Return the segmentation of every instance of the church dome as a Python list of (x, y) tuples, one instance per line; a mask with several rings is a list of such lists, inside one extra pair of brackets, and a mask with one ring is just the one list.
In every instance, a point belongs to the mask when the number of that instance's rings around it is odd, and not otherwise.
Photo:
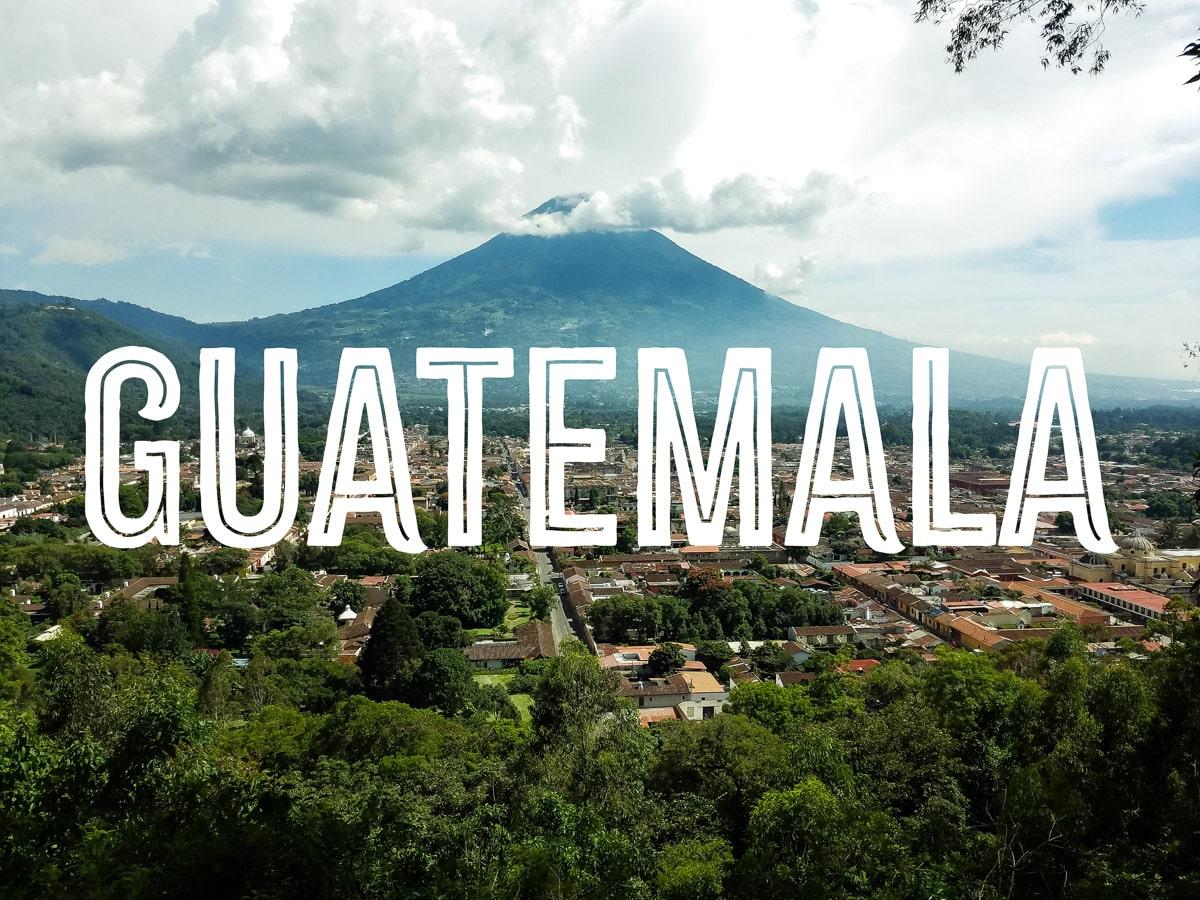
[(1125, 537), (1121, 540), (1120, 545), (1121, 549), (1128, 555), (1137, 556), (1146, 556), (1154, 554), (1157, 549), (1153, 543), (1141, 535), (1133, 534)]

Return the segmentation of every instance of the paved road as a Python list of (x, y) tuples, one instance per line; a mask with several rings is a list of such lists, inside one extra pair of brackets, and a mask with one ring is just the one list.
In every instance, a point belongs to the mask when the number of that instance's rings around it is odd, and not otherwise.
[(555, 600), (551, 607), (551, 622), (553, 635), (556, 647), (566, 637), (573, 634), (571, 625), (566, 615), (556, 586), (551, 577), (553, 570), (548, 554), (542, 551), (536, 551), (538, 576), (541, 583), (550, 587), (555, 590)]
[[(535, 550), (537, 561), (537, 571), (540, 583), (551, 586), (555, 591), (556, 600), (551, 608), (551, 622), (553, 635), (556, 646), (567, 636), (579, 636), (579, 625), (568, 617), (563, 606), (562, 597), (558, 589), (558, 583), (552, 578), (553, 568), (548, 554), (541, 550)], [(528, 524), (529, 518), (529, 499), (518, 477), (518, 467), (506, 443), (504, 446), (509, 465), (520, 492), (522, 514)]]

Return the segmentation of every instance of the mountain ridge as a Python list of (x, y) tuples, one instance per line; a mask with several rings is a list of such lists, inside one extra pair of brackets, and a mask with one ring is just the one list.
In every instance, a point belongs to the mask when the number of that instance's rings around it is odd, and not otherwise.
[[(507, 383), (488, 382), (491, 403), (523, 400), (522, 361), (529, 346), (615, 346), (618, 351), (618, 382), (608, 387), (581, 386), (580, 394), (626, 396), (635, 381), (635, 349), (645, 346), (680, 346), (686, 349), (697, 396), (715, 395), (727, 347), (768, 345), (773, 351), (777, 404), (807, 405), (816, 358), (821, 347), (862, 346), (869, 350), (877, 397), (887, 403), (911, 401), (911, 342), (835, 319), (775, 296), (698, 257), (655, 230), (579, 231), (555, 236), (500, 234), (468, 251), (405, 280), (361, 296), (301, 310), (235, 322), (200, 323), (130, 303), (103, 299), (87, 301), (0, 289), (0, 306), (37, 304), (38, 300), (75, 305), (149, 337), (196, 346), (232, 346), (242, 352), (239, 362), (253, 369), (261, 366), (261, 349), (272, 346), (298, 347), (301, 384), (321, 390), (331, 390), (343, 346), (386, 346), (402, 353), (408, 346), (507, 346), (517, 351), (518, 376)], [(1015, 406), (1024, 398), (1028, 369), (1020, 364), (951, 351), (951, 398), (958, 404)], [(1093, 404), (1130, 405), (1189, 401), (1181, 383), (1088, 373)], [(428, 394), (430, 383), (415, 381), (409, 361), (396, 361), (399, 387)]]

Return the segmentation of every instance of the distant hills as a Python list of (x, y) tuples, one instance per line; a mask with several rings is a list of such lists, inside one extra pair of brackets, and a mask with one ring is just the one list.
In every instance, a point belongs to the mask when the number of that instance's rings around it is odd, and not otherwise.
[[(199, 360), (191, 347), (171, 339), (131, 328), (65, 298), (51, 298), (25, 292), (0, 292), (0, 437), (48, 436), (76, 437), (83, 433), (84, 381), (93, 363), (109, 350), (129, 344), (151, 344), (171, 358), (180, 374), (182, 391), (181, 406), (194, 409)], [(26, 294), (12, 303), (14, 293)]]
[[(780, 299), (694, 256), (656, 231), (597, 231), (552, 237), (499, 235), (476, 248), (401, 283), (352, 300), (292, 313), (233, 323), (203, 324), (127, 303), (54, 297), (25, 291), (0, 291), (0, 434), (68, 429), (71, 420), (81, 424), (82, 380), (92, 361), (111, 347), (133, 342), (155, 346), (193, 368), (199, 346), (236, 346), (242, 366), (260, 366), (263, 347), (286, 346), (299, 348), (302, 384), (323, 391), (331, 390), (343, 346), (392, 347), (401, 390), (431, 396), (438, 387), (412, 379), (414, 353), (417, 346), (507, 346), (515, 348), (519, 365), (530, 346), (616, 346), (621, 383), (607, 396), (631, 398), (638, 346), (681, 346), (687, 350), (696, 394), (715, 396), (726, 347), (772, 346), (777, 406), (807, 404), (816, 357), (821, 347), (866, 346), (880, 403), (910, 403), (912, 343), (842, 322)], [(950, 388), (955, 404), (1016, 406), (1025, 393), (1026, 367), (970, 354), (953, 353)], [(1094, 406), (1128, 406), (1197, 401), (1184, 383), (1088, 374)], [(527, 391), (520, 368), (512, 383), (489, 382), (488, 393), (495, 403), (521, 402)], [(550, 201), (538, 210), (551, 213), (567, 206)]]

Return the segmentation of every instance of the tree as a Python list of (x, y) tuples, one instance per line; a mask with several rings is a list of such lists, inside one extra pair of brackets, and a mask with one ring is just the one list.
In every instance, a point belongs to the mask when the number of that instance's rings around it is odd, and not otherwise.
[(54, 579), (45, 596), (45, 604), (52, 619), (57, 620), (67, 617), (85, 608), (88, 601), (88, 596), (79, 577), (73, 574), (63, 574)]
[(118, 700), (111, 675), (101, 656), (93, 652), (78, 635), (65, 631), (42, 646), (39, 651), (38, 712), (41, 728), (51, 734), (61, 734), (71, 738), (89, 736), (101, 738), (110, 734), (115, 726)]
[(359, 660), (359, 669), (366, 692), (375, 699), (398, 699), (403, 697), (413, 674), (420, 665), (425, 651), (416, 626), (407, 608), (396, 597), (390, 597), (376, 615), (369, 638)]
[(432, 611), (458, 618), (465, 627), (494, 627), (502, 622), (507, 608), (507, 577), (505, 571), (492, 562), (476, 559), (450, 550), (424, 554), (418, 558), (412, 582), (411, 603), (417, 612)]
[(678, 644), (667, 642), (656, 647), (650, 654), (648, 663), (651, 674), (659, 677), (676, 672), (683, 667), (687, 659)]
[(336, 613), (341, 613), (347, 606), (356, 612), (360, 612), (366, 606), (367, 598), (366, 588), (360, 583), (349, 579), (344, 579), (334, 583), (329, 591), (329, 602), (328, 607)]
[(588, 609), (588, 620), (597, 641), (622, 644), (631, 638), (636, 641), (654, 640), (658, 633), (658, 607), (654, 597), (622, 593), (595, 599)]
[(198, 702), (200, 710), (206, 715), (212, 718), (222, 718), (230, 712), (233, 706), (233, 697), (238, 681), (238, 674), (228, 651), (222, 651), (205, 674), (198, 693)]
[(446, 648), (458, 649), (466, 645), (469, 641), (461, 626), (461, 622), (456, 617), (443, 615), (432, 611), (425, 611), (414, 618), (422, 643), (427, 650)]
[(1191, 518), (1193, 511), (1192, 497), (1180, 491), (1157, 491), (1150, 494), (1145, 498), (1147, 506), (1145, 513), (1148, 517), (1157, 519), (1174, 518)]
[(509, 691), (499, 684), (488, 684), (484, 685), (476, 685), (474, 705), (478, 711), (496, 720), (506, 720), (515, 722), (520, 720), (520, 712), (510, 696)]
[[(927, 0), (918, 0), (916, 18), (918, 22), (928, 21), (939, 25), (948, 20), (952, 22), (946, 51), (955, 71), (961, 73), (969, 62), (986, 50), (997, 50), (1002, 46), (1013, 24), (1025, 22), (1038, 26), (1044, 46), (1043, 68), (1053, 64), (1077, 74), (1086, 68), (1092, 75), (1102, 72), (1111, 55), (1102, 42), (1109, 16), (1124, 14), (1134, 16), (1139, 15), (1143, 7), (1141, 0), (1106, 0), (1085, 5), (1081, 16), (1077, 16), (1078, 6), (1068, 0)], [(1200, 46), (1195, 42), (1187, 44), (1181, 55), (1200, 59)], [(1187, 80), (1189, 84), (1200, 80), (1198, 75)]]
[(306, 623), (319, 612), (325, 599), (324, 593), (310, 573), (296, 566), (290, 566), (280, 572), (266, 574), (254, 584), (255, 601), (264, 613), (264, 627), (271, 629), (282, 629)]
[(543, 747), (564, 742), (573, 743), (578, 747), (590, 746), (602, 719), (607, 715), (616, 713), (620, 708), (617, 691), (619, 679), (615, 673), (600, 668), (598, 660), (577, 641), (565, 641), (561, 654), (553, 660), (538, 683), (533, 695), (532, 720), (536, 742)]
[(193, 646), (193, 641), (177, 607), (169, 606), (160, 610), (142, 609), (126, 601), (118, 601), (102, 612), (91, 639), (95, 646), (118, 645), (135, 654), (144, 652), (166, 657), (181, 658), (190, 652)]
[(751, 651), (749, 662), (754, 671), (761, 678), (772, 678), (777, 673), (785, 670), (792, 664), (792, 657), (777, 643), (767, 641), (760, 644)]
[(260, 633), (264, 628), (266, 616), (263, 611), (249, 599), (245, 592), (231, 590), (227, 587), (213, 609), (213, 614), (216, 620), (216, 633), (221, 645), (226, 648), (242, 648), (252, 634)]
[(440, 648), (427, 653), (413, 677), (407, 693), (410, 702), (415, 706), (432, 708), (447, 716), (458, 716), (466, 714), (473, 710), (481, 700), (479, 688), (474, 679), (475, 670), (460, 649)]
[(668, 900), (715, 900), (724, 896), (724, 879), (734, 863), (730, 846), (725, 840), (715, 837), (698, 837), (665, 846), (660, 856), (655, 885), (659, 896)]
[(653, 789), (665, 792), (679, 791), (682, 785), (691, 793), (713, 799), (716, 815), (712, 830), (742, 842), (751, 812), (761, 796), (768, 791), (783, 788), (792, 782), (785, 742), (762, 725), (738, 715), (721, 715), (699, 722), (661, 727), (661, 747), (654, 759), (649, 781)]
[(247, 551), (238, 548), (228, 547), (222, 547), (210, 552), (198, 555), (195, 562), (196, 569), (207, 574), (221, 576), (236, 574), (245, 570), (249, 561), (249, 555)]
[(525, 525), (520, 505), (516, 498), (502, 493), (495, 493), (489, 499), (489, 504), (484, 514), (482, 526), (482, 535), (483, 543), (506, 547), (513, 542), (521, 539), (524, 535)]
[(12, 535), (39, 535), (56, 540), (63, 541), (68, 539), (68, 531), (60, 525), (50, 520), (32, 517), (23, 517), (17, 519), (9, 529), (8, 533)]
[(800, 687), (782, 687), (770, 681), (740, 685), (732, 691), (724, 712), (745, 717), (766, 727), (776, 734), (785, 734), (799, 724), (812, 719), (813, 709), (806, 690)]
[(696, 642), (696, 659), (704, 664), (710, 672), (716, 672), (735, 655), (726, 641), (714, 640), (704, 640)]
[(331, 660), (337, 653), (337, 627), (333, 619), (327, 615), (315, 616), (306, 622), (283, 629), (272, 630), (255, 638), (253, 642), (254, 655), (263, 655), (276, 660), (282, 659), (299, 660), (314, 658)]
[(766, 794), (756, 806), (749, 821), (746, 866), (760, 895), (768, 897), (821, 896), (839, 896), (853, 889), (862, 837), (852, 831), (844, 803), (819, 780), (810, 776), (792, 788)]
[(181, 553), (178, 562), (178, 583), (167, 590), (167, 602), (175, 607), (194, 644), (201, 645), (203, 638), (202, 622), (205, 616), (218, 602), (219, 588), (212, 578), (204, 574), (195, 567), (190, 554)]
[[(1190, 590), (1190, 597), (1195, 602), (1200, 603), (1200, 571), (1197, 570), (1195, 579)], [(1197, 451), (1193, 459), (1193, 467), (1192, 469), (1194, 481), (1200, 482), (1200, 451)], [(1200, 485), (1192, 496), (1193, 505), (1195, 509), (1200, 510)], [(1192, 45), (1195, 50), (1196, 55), (1200, 56), (1200, 43)]]
[(833, 539), (841, 540), (857, 527), (857, 518), (854, 514), (843, 512), (834, 512), (827, 517), (823, 524), (822, 531)]
[(22, 705), (32, 701), (34, 694), (33, 674), (31, 670), (31, 660), (26, 649), (31, 630), (28, 617), (12, 604), (0, 601), (0, 701), (14, 701)]
[(537, 584), (528, 594), (526, 599), (531, 610), (533, 618), (545, 621), (549, 619), (553, 605), (557, 602), (558, 598), (554, 589), (544, 584)]
[(615, 549), (618, 554), (630, 554), (634, 552), (638, 546), (638, 532), (636, 524), (628, 524), (618, 531)]
[(446, 515), (435, 511), (418, 508), (415, 512), (419, 533), (424, 544), (430, 548), (444, 548), (448, 542), (448, 519)]

